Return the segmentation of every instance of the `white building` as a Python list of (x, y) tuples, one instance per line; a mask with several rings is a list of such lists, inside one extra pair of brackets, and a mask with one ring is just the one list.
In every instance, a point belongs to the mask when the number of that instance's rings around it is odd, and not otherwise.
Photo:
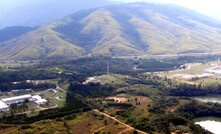
[(8, 105), (4, 103), (4, 102), (0, 100), (0, 112), (8, 111), (9, 109)]
[(47, 100), (45, 99), (40, 99), (42, 100), (37, 100), (34, 102), (38, 105), (43, 105), (47, 103)]
[(57, 93), (57, 90), (52, 88), (47, 90), (50, 91), (54, 93)]
[(53, 89), (52, 90), (53, 93), (57, 93), (57, 90)]
[(14, 103), (19, 103), (24, 102), (27, 98), (29, 100), (33, 97), (31, 95), (27, 94), (28, 95), (24, 95), (13, 97), (2, 99), (2, 101), (8, 105), (10, 105)]
[(221, 75), (221, 70), (216, 70), (215, 68), (211, 68), (209, 69), (205, 69), (204, 71), (205, 73), (209, 73), (219, 75)]
[(46, 99), (42, 99), (41, 96), (37, 95), (33, 96), (32, 97), (32, 101), (33, 101), (38, 105), (43, 105), (47, 103), (47, 100)]
[(11, 90), (11, 93), (15, 93), (20, 91), (19, 90)]
[(38, 105), (43, 105), (47, 103), (48, 101), (46, 99), (42, 99), (41, 96), (38, 95), (32, 96), (28, 94), (26, 95), (17, 96), (15, 97), (5, 98), (1, 100), (0, 101), (0, 112), (7, 111), (9, 110), (9, 106), (14, 103), (17, 104), (17, 103), (21, 103), (25, 101), (27, 98), (29, 101), (33, 101)]
[(88, 80), (95, 80), (95, 77), (89, 77)]

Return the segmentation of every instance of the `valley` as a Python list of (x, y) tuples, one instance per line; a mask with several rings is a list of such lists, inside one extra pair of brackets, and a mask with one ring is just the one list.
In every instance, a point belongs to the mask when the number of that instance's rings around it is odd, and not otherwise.
[[(0, 13), (0, 20), (4, 20), (0, 26), (8, 25), (9, 27), (0, 28), (0, 134), (6, 134), (220, 134), (221, 112), (221, 33), (221, 22), (196, 11), (182, 6), (169, 3), (151, 2), (128, 2), (108, 0), (100, 0), (96, 2), (87, 0), (69, 2), (70, 5), (63, 1), (52, 0), (47, 2), (27, 3), (26, 8), (18, 11), (23, 6), (15, 8), (19, 2), (10, 8), (23, 16), (6, 16)], [(10, 22), (9, 17), (20, 18), (18, 22)], [(42, 20), (28, 20), (28, 18), (38, 18)], [(15, 24), (24, 24), (18, 27), (10, 24)], [(26, 9), (36, 13), (31, 12), (23, 13)], [(42, 5), (35, 10), (36, 4)], [(108, 3), (119, 3), (113, 6)], [(85, 9), (71, 13), (79, 9)], [(27, 7), (30, 3), (31, 7)], [(79, 7), (76, 5), (84, 5)], [(87, 7), (95, 7), (90, 9)]]
[[(180, 57), (176, 59), (172, 58), (158, 59), (123, 59), (104, 57), (83, 58), (74, 60), (30, 63), (25, 66), (20, 66), (16, 63), (17, 68), (7, 69), (14, 64), (3, 64), (4, 68), (0, 73), (6, 77), (1, 77), (0, 89), (4, 89), (1, 93), (1, 98), (11, 97), (26, 94), (37, 94), (46, 99), (49, 103), (40, 107), (30, 102), (21, 104), (29, 107), (22, 112), (19, 104), (15, 107), (12, 115), (11, 106), (8, 112), (2, 112), (0, 122), (1, 133), (12, 133), (16, 132), (23, 133), (102, 133), (119, 133), (123, 134), (142, 133), (206, 133), (210, 134), (210, 132), (195, 124), (195, 119), (202, 117), (208, 116), (220, 117), (219, 108), (221, 104), (208, 101), (201, 101), (206, 96), (217, 95), (221, 93), (220, 90), (219, 75), (213, 74), (202, 77), (198, 77), (196, 81), (192, 79), (201, 74), (207, 69), (215, 65), (219, 65), (219, 55), (202, 57)], [(26, 93), (20, 89), (32, 88), (31, 93)], [(19, 93), (10, 93), (14, 90), (20, 88)], [(107, 61), (109, 66), (109, 74), (107, 74)], [(47, 90), (53, 87), (57, 91)], [(27, 70), (34, 73), (26, 74)], [(181, 73), (188, 77), (182, 77)], [(83, 130), (83, 126), (88, 128)], [(10, 77), (13, 78), (10, 83)], [(136, 69), (133, 68), (136, 64)], [(190, 78), (188, 76), (195, 76)], [(12, 119), (16, 115), (17, 117)]]

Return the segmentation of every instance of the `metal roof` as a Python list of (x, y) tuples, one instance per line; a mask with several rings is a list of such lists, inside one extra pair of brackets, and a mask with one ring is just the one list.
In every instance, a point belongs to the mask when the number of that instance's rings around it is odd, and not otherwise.
[(3, 101), (0, 100), (0, 109), (7, 108), (8, 108), (8, 104), (7, 106)]
[(13, 101), (21, 99), (31, 98), (32, 96), (29, 94), (25, 95), (23, 95), (14, 97), (6, 98), (2, 99), (3, 102)]

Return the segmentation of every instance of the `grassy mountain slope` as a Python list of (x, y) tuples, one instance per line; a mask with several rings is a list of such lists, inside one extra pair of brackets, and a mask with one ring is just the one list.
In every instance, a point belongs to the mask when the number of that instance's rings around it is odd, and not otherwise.
[(3, 29), (0, 29), (0, 43), (11, 39), (14, 38), (18, 37), (31, 31), (36, 29), (37, 28), (29, 27), (16, 26), (12, 27), (7, 27)]
[[(43, 26), (34, 31), (15, 39), (9, 41), (4, 43), (1, 47), (0, 52), (0, 57), (3, 59), (14, 59), (23, 60), (38, 59), (42, 59), (49, 58), (47, 59), (59, 58), (74, 57), (79, 56), (83, 53), (83, 49), (74, 45), (63, 40), (58, 37), (59, 33), (54, 32), (56, 31), (51, 30), (51, 27), (53, 27), (53, 25), (46, 25), (48, 26)], [(6, 51), (7, 55), (4, 54)]]
[(202, 52), (215, 52), (221, 50), (221, 24), (218, 23), (207, 17), (196, 12), (179, 6), (141, 3), (132, 3), (134, 4), (129, 4), (110, 6), (107, 7), (81, 11), (62, 19), (40, 27), (37, 29), (25, 35), (19, 37), (15, 39), (0, 43), (0, 59), (14, 59), (18, 60), (29, 59), (39, 59), (68, 58), (78, 57), (84, 55), (109, 55), (120, 56), (131, 55), (154, 54), (188, 53), (193, 52), (197, 53)]

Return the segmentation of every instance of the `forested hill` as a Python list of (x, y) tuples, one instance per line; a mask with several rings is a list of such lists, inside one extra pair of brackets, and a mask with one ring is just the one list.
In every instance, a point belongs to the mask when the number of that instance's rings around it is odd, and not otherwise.
[(49, 24), (44, 25), (33, 31), (19, 37), (0, 43), (0, 59), (7, 60), (11, 60), (50, 59), (58, 59), (71, 58), (89, 55), (125, 56), (130, 55), (156, 54), (187, 53), (219, 52), (221, 49), (221, 24), (209, 18), (194, 11), (176, 5), (139, 3), (130, 4), (118, 5), (81, 11)]

